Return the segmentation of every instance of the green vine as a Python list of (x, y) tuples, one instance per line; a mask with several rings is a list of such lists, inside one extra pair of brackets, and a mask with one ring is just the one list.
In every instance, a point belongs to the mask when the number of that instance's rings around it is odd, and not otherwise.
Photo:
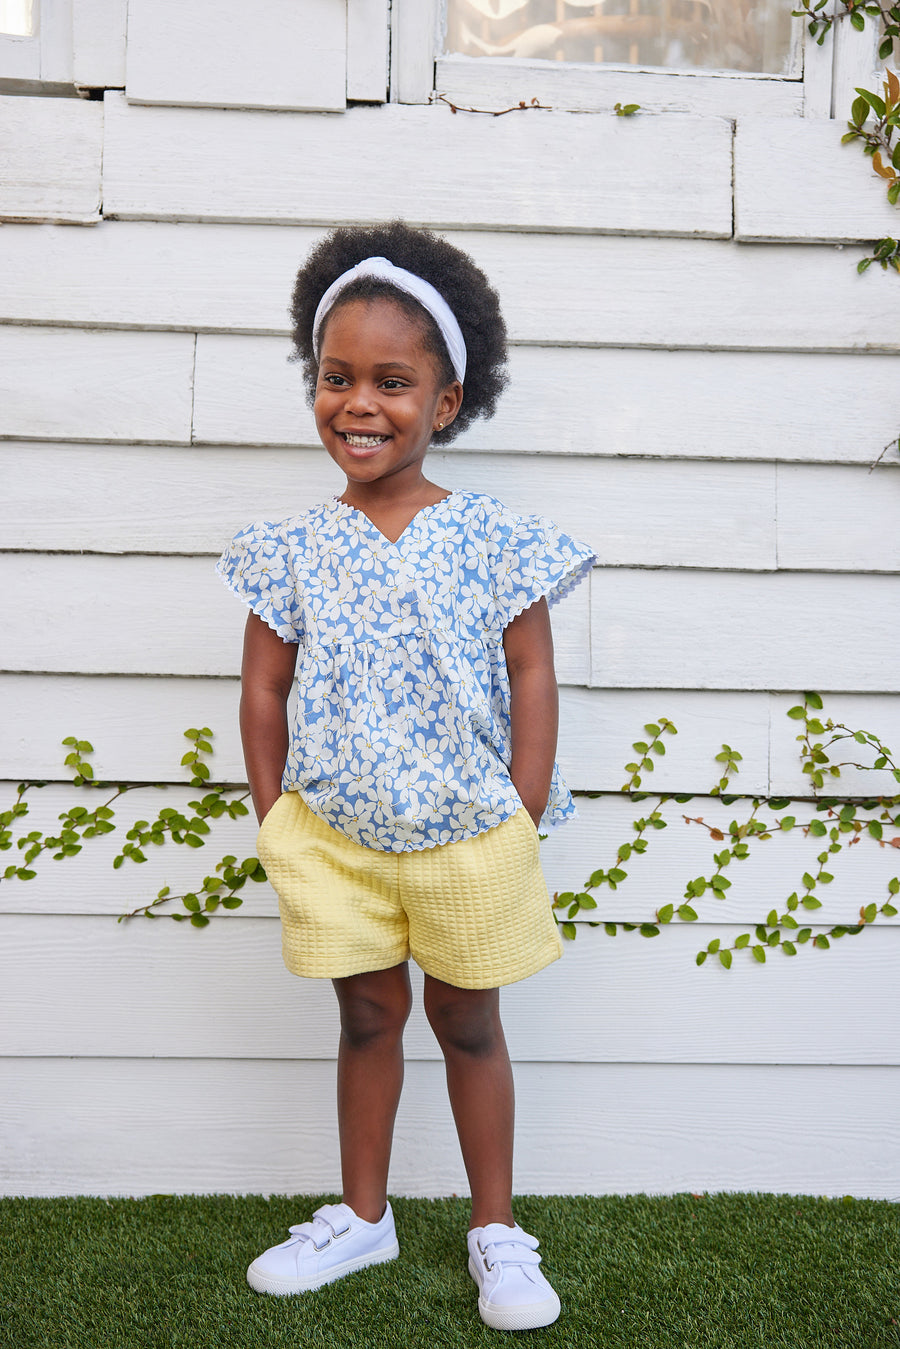
[[(105, 800), (93, 809), (78, 803), (60, 813), (61, 829), (55, 836), (34, 829), (13, 840), (13, 824), (28, 815), (27, 792), (48, 785), (43, 782), (20, 782), (12, 808), (0, 814), (0, 852), (15, 848), (22, 853), (21, 861), (6, 865), (0, 881), (33, 879), (37, 873), (31, 865), (47, 852), (57, 861), (79, 854), (87, 840), (116, 831), (114, 803), (134, 791), (162, 790), (163, 784), (114, 784), (94, 781), (94, 770), (87, 756), (94, 751), (90, 742), (69, 736), (61, 743), (69, 750), (64, 764), (73, 770), (73, 786), (107, 794)], [(137, 819), (125, 833), (125, 842), (111, 865), (118, 870), (127, 861), (141, 864), (147, 861), (146, 848), (170, 842), (196, 849), (205, 845), (211, 821), (227, 815), (231, 821), (248, 814), (248, 789), (209, 783), (210, 769), (204, 756), (212, 753), (212, 731), (206, 727), (189, 729), (183, 733), (191, 746), (180, 761), (190, 772), (190, 787), (205, 789), (203, 796), (188, 803), (189, 815), (164, 805), (153, 820)], [(174, 896), (166, 885), (152, 901), (119, 918), (168, 916), (177, 921), (189, 920), (196, 927), (206, 926), (217, 908), (236, 909), (242, 902), (238, 893), (249, 880), (264, 882), (267, 874), (255, 856), (239, 863), (234, 855), (226, 855), (215, 866), (215, 875), (205, 877), (196, 891)], [(180, 903), (183, 909), (161, 915), (155, 911), (166, 903)]]
[[(847, 766), (866, 771), (888, 770), (900, 785), (900, 766), (876, 734), (824, 719), (822, 697), (812, 691), (786, 714), (802, 725), (798, 737), (803, 774), (809, 778), (813, 815), (801, 823), (785, 812), (791, 804), (788, 798), (744, 797), (729, 791), (740, 771), (741, 753), (726, 743), (714, 758), (720, 775), (708, 794), (726, 805), (749, 800), (750, 810), (742, 820), (732, 819), (726, 830), (710, 824), (700, 815), (682, 814), (683, 823), (703, 827), (716, 846), (708, 873), (687, 879), (681, 903), (666, 902), (645, 922), (587, 921), (614, 937), (620, 928), (653, 938), (667, 923), (698, 921), (698, 903), (708, 898), (723, 903), (732, 884), (727, 872), (732, 863), (744, 861), (757, 843), (797, 829), (823, 842), (814, 869), (807, 870), (793, 892), (751, 931), (741, 932), (729, 947), (714, 939), (696, 955), (697, 965), (714, 955), (730, 969), (734, 952), (746, 949), (760, 963), (775, 946), (792, 957), (803, 944), (827, 950), (833, 940), (859, 933), (879, 916), (896, 917), (900, 877), (888, 881), (888, 898), (880, 904), (870, 900), (860, 906), (857, 918), (816, 934), (798, 919), (822, 907), (818, 893), (833, 880), (832, 857), (864, 840), (881, 847), (900, 847), (900, 795), (850, 799), (818, 796)], [(160, 790), (161, 785), (96, 783), (87, 741), (66, 737), (66, 763), (80, 792), (104, 794), (100, 806), (72, 805), (60, 814), (61, 828), (56, 835), (33, 829), (12, 837), (28, 814), (27, 792), (47, 786), (44, 782), (20, 782), (13, 805), (0, 815), (0, 851), (19, 850), (21, 859), (6, 866), (1, 879), (27, 881), (37, 875), (33, 864), (48, 852), (57, 861), (77, 855), (89, 840), (116, 831), (115, 804), (134, 791)], [(226, 816), (232, 821), (247, 814), (248, 789), (209, 781), (213, 734), (207, 727), (185, 731), (190, 747), (180, 762), (190, 773), (189, 785), (204, 791), (182, 811), (164, 804), (152, 820), (136, 819), (127, 830), (112, 867), (146, 862), (148, 849), (168, 842), (198, 850), (209, 841), (212, 822)], [(267, 877), (259, 860), (226, 854), (194, 890), (175, 895), (167, 885), (151, 900), (117, 919), (168, 917), (204, 928), (218, 910), (234, 910), (242, 904), (240, 892), (249, 880), (262, 883)], [(663, 809), (671, 802), (681, 805), (695, 799), (691, 794), (663, 794), (632, 826), (632, 835), (619, 846), (610, 865), (595, 869), (581, 891), (555, 894), (552, 906), (564, 937), (576, 937), (575, 917), (598, 908), (595, 892), (605, 887), (614, 892), (628, 879), (632, 860), (646, 854), (652, 833), (669, 827)], [(633, 742), (635, 757), (624, 766), (627, 777), (620, 791), (636, 803), (651, 799), (641, 787), (666, 749), (664, 738), (678, 733), (670, 719), (661, 717), (643, 727), (645, 738)], [(832, 759), (834, 748), (846, 742), (875, 754), (872, 763)]]
[[(889, 203), (896, 206), (900, 193), (900, 144), (893, 145), (894, 132), (900, 124), (900, 80), (895, 72), (887, 71), (881, 94), (857, 87), (847, 131), (842, 138), (843, 144), (861, 140), (864, 153), (871, 158), (874, 172), (888, 182), (887, 193)], [(791, 11), (794, 16), (807, 18), (809, 34), (821, 45), (837, 21), (848, 20), (857, 31), (865, 30), (867, 18), (880, 24), (882, 35), (878, 50), (879, 60), (886, 61), (894, 52), (895, 42), (900, 50), (900, 4), (882, 0), (835, 0), (838, 9), (829, 11), (828, 0), (801, 0), (802, 8)], [(872, 253), (858, 262), (857, 269), (861, 274), (876, 262), (885, 270), (890, 266), (900, 273), (900, 242), (887, 236), (874, 242)], [(869, 124), (870, 114), (875, 119)]]
[[(803, 927), (795, 914), (801, 910), (812, 912), (823, 906), (815, 892), (832, 881), (831, 857), (866, 837), (881, 846), (900, 848), (900, 833), (886, 840), (885, 829), (900, 829), (900, 795), (860, 799), (818, 798), (817, 793), (847, 766), (867, 771), (888, 769), (900, 784), (900, 768), (877, 734), (819, 718), (824, 705), (819, 694), (811, 692), (786, 715), (804, 724), (798, 737), (803, 773), (809, 778), (816, 815), (799, 824), (793, 815), (779, 815), (791, 805), (789, 798), (750, 798), (751, 810), (743, 821), (732, 820), (726, 831), (709, 824), (700, 816), (681, 815), (684, 822), (705, 827), (712, 842), (727, 845), (713, 854), (714, 868), (707, 874), (687, 880), (681, 904), (667, 903), (656, 910), (653, 922), (603, 922), (605, 933), (615, 937), (619, 927), (649, 937), (659, 935), (660, 927), (675, 921), (698, 921), (697, 902), (707, 896), (723, 902), (732, 883), (725, 873), (732, 862), (746, 860), (754, 844), (800, 827), (807, 836), (823, 839), (823, 850), (817, 856), (817, 869), (805, 871), (796, 889), (785, 899), (782, 913), (774, 908), (750, 931), (740, 933), (729, 947), (716, 938), (695, 955), (698, 966), (715, 954), (723, 966), (730, 969), (734, 951), (748, 949), (753, 958), (764, 964), (768, 951), (778, 946), (786, 956), (794, 956), (802, 944), (828, 950), (832, 940), (859, 933), (880, 914), (891, 918), (899, 912), (892, 901), (900, 892), (900, 877), (888, 881), (888, 899), (880, 904), (871, 901), (862, 905), (853, 921), (814, 935), (811, 927)], [(598, 908), (591, 891), (605, 884), (614, 890), (628, 875), (619, 864), (633, 853), (644, 853), (647, 845), (641, 836), (649, 825), (658, 830), (668, 826), (661, 813), (668, 800), (684, 803), (693, 797), (661, 795), (649, 817), (633, 822), (638, 842), (624, 843), (619, 850), (614, 868), (595, 870), (582, 891), (555, 894), (553, 904), (564, 937), (574, 940), (577, 929), (573, 920), (579, 912)], [(740, 754), (725, 744), (715, 760), (722, 765), (722, 775), (709, 792), (727, 805), (746, 798), (723, 794), (739, 770)], [(836, 744), (849, 740), (875, 751), (874, 762), (833, 761), (830, 752)], [(659, 736), (663, 727), (677, 734), (672, 722), (662, 718), (644, 729)], [(642, 802), (647, 795), (635, 792), (635, 775), (621, 789)], [(647, 751), (646, 742), (635, 742), (634, 749)], [(761, 818), (766, 808), (778, 818)]]

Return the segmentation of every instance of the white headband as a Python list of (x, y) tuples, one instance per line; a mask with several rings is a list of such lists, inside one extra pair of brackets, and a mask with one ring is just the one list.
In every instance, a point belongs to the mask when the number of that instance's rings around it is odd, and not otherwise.
[(455, 375), (460, 382), (464, 381), (467, 355), (465, 343), (458, 323), (450, 307), (438, 291), (426, 280), (405, 269), (396, 266), (383, 257), (369, 257), (345, 272), (330, 285), (319, 302), (313, 322), (313, 348), (318, 360), (320, 330), (325, 317), (333, 306), (338, 296), (346, 287), (359, 278), (368, 276), (380, 278), (415, 298), (434, 319), (446, 344)]

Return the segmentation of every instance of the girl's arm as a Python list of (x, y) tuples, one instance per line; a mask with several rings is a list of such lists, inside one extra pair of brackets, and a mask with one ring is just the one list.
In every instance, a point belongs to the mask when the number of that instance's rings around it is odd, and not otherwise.
[(512, 783), (537, 826), (547, 804), (556, 752), (558, 725), (558, 690), (554, 671), (552, 636), (547, 602), (542, 597), (519, 615), (505, 629), (503, 639), (511, 691), (512, 758), (509, 769)]
[(291, 690), (298, 651), (297, 645), (286, 643), (255, 613), (248, 615), (245, 631), (241, 680), (240, 725), (244, 757), (254, 808), (260, 822), (281, 794), (281, 782), (288, 751), (287, 701)]

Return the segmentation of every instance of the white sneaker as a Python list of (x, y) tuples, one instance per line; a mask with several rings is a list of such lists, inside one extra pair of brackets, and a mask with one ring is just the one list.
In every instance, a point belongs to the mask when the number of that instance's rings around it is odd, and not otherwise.
[(392, 1260), (399, 1254), (392, 1211), (388, 1203), (380, 1222), (373, 1224), (361, 1219), (348, 1204), (341, 1203), (336, 1205), (324, 1205), (315, 1211), (312, 1220), (289, 1228), (290, 1236), (286, 1241), (267, 1250), (252, 1262), (247, 1272), (248, 1283), (256, 1292), (284, 1295), (310, 1291), (363, 1267)]
[(537, 1254), (538, 1240), (518, 1227), (495, 1223), (468, 1232), (469, 1271), (479, 1288), (478, 1308), (483, 1321), (492, 1328), (503, 1330), (521, 1330), (537, 1328), (553, 1323), (560, 1314), (560, 1300), (538, 1267), (542, 1258)]

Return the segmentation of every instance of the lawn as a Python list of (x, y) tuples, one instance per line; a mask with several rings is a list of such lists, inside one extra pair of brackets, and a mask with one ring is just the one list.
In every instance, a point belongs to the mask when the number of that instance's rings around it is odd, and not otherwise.
[(535, 1346), (586, 1346), (607, 1349), (900, 1349), (900, 1207), (889, 1202), (757, 1194), (674, 1195), (670, 1196), (522, 1197), (515, 1202), (518, 1221), (541, 1238), (545, 1268), (562, 1299), (562, 1317), (552, 1328), (509, 1336), (481, 1325), (465, 1259), (466, 1201), (393, 1199), (401, 1250), (400, 1260), (355, 1274), (318, 1292), (278, 1299), (256, 1295), (243, 1279), (248, 1262), (332, 1195), (309, 1198), (158, 1195), (142, 1199), (0, 1199), (0, 1247), (4, 1256), (0, 1302), (0, 1346), (16, 1349), (315, 1349), (477, 1346), (519, 1339)]

